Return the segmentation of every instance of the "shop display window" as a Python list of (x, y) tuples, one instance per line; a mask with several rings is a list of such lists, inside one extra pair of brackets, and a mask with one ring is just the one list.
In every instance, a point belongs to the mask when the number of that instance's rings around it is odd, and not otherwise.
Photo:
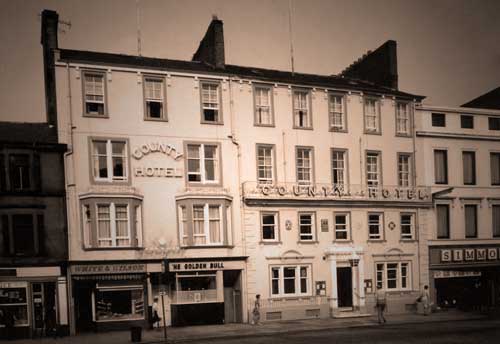
[[(0, 310), (4, 317), (9, 316), (13, 316), (15, 326), (29, 326), (28, 314), (27, 291), (27, 286), (22, 287), (12, 286), (4, 286), (6, 287), (0, 285)], [(0, 328), (4, 326), (3, 324), (0, 324)]]
[(144, 295), (143, 286), (136, 286), (98, 286), (95, 295), (94, 303), (95, 309), (95, 319), (97, 322), (112, 321), (118, 321), (137, 320), (144, 319)]

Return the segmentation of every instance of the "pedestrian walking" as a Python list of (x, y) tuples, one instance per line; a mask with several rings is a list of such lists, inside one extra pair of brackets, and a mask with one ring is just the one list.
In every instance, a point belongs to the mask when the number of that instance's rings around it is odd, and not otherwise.
[(154, 301), (152, 305), (152, 322), (153, 328), (159, 328), (160, 326), (161, 317), (159, 317), (159, 312), (158, 297), (154, 297)]
[(423, 305), (424, 315), (426, 316), (430, 314), (430, 298), (429, 289), (427, 285), (425, 285), (421, 295), (420, 298), (419, 298)]
[(254, 304), (254, 307), (252, 312), (253, 318), (252, 323), (255, 325), (260, 325), (260, 294), (257, 294), (256, 297)]
[(376, 304), (378, 319), (379, 324), (386, 323), (386, 320), (384, 316), (384, 312), (386, 308), (386, 294), (384, 290), (383, 291), (382, 286), (378, 285), (377, 287), (376, 296)]

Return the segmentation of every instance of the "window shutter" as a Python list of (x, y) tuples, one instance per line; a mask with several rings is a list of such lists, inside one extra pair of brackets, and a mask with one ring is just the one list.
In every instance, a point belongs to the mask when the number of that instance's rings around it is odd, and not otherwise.
[(33, 154), (33, 175), (34, 189), (38, 191), (41, 190), (41, 171), (40, 160), (40, 156), (38, 152), (37, 152)]
[(5, 168), (4, 155), (2, 154), (0, 154), (0, 192), (5, 191), (6, 189), (6, 173)]
[(0, 225), (1, 225), (0, 234), (0, 249), (2, 250), (0, 255), (2, 256), (6, 256), (10, 255), (9, 224), (9, 220), (8, 215), (2, 215)]
[(37, 249), (39, 257), (40, 256), (45, 256), (46, 254), (46, 250), (45, 239), (46, 241), (45, 234), (45, 229), (44, 218), (43, 214), (38, 214), (37, 217), (37, 226), (38, 240), (37, 247), (35, 247), (35, 252)]

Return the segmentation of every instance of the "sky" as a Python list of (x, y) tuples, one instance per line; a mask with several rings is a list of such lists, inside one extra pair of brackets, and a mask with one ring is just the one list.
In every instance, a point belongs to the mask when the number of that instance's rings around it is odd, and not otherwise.
[[(425, 104), (448, 106), (458, 106), (500, 85), (500, 0), (207, 0), (0, 0), (0, 104), (0, 120), (38, 122), (45, 120), (42, 57), (42, 48), (40, 44), (40, 14), (43, 9), (52, 9), (59, 13), (61, 21), (70, 22), (72, 26), (60, 25), (58, 46), (62, 48), (138, 55), (137, 33), (140, 26), (141, 52), (143, 56), (184, 60), (190, 61), (214, 14), (224, 22), (226, 63), (272, 69), (290, 70), (290, 38), (293, 43), (295, 71), (316, 74), (337, 74), (369, 50), (374, 50), (390, 38), (398, 42), (399, 90), (426, 96)], [(292, 13), (292, 28), (290, 34), (289, 23), (289, 7)]]

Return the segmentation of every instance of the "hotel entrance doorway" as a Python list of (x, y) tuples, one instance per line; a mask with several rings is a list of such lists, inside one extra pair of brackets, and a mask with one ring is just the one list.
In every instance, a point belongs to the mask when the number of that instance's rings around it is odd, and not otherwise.
[(338, 305), (339, 308), (348, 307), (353, 307), (352, 286), (352, 267), (337, 267), (337, 283)]

